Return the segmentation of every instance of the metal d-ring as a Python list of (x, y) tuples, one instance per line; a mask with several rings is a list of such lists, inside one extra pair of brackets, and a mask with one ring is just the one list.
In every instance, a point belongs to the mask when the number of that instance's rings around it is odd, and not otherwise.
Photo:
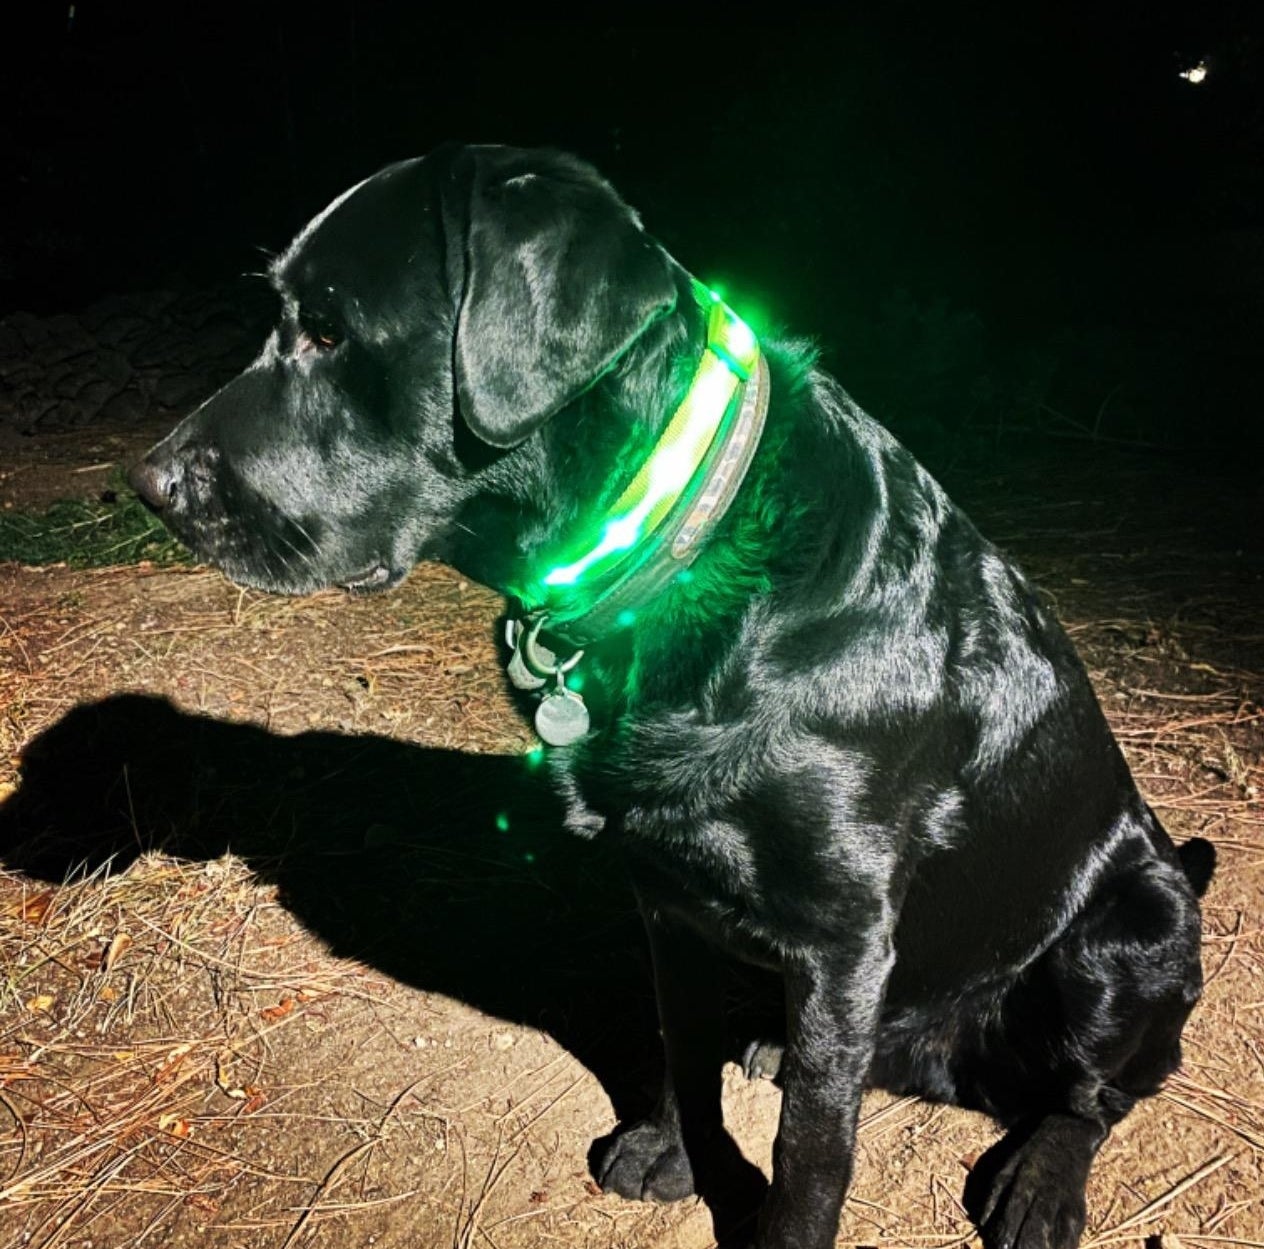
[(540, 691), (551, 681), (564, 687), (566, 673), (573, 669), (582, 657), (582, 650), (575, 653), (562, 663), (558, 662), (556, 654), (539, 640), (539, 635), (547, 621), (543, 614), (526, 620), (510, 619), (506, 621), (505, 639), (513, 654), (507, 666), (507, 675), (516, 687), (527, 692)]
[(523, 640), (522, 651), (527, 667), (540, 674), (561, 677), (574, 668), (582, 658), (585, 652), (581, 649), (559, 664), (555, 653), (538, 641), (538, 636), (548, 619), (547, 614), (541, 614), (534, 622)]
[[(507, 676), (517, 689), (537, 695), (540, 699), (533, 719), (537, 733), (545, 744), (553, 746), (571, 746), (590, 732), (591, 722), (582, 695), (566, 686), (566, 674), (578, 664), (584, 653), (581, 648), (560, 664), (552, 650), (538, 640), (548, 617), (542, 613), (529, 621), (512, 620), (506, 621), (506, 641), (514, 650), (507, 667)], [(551, 679), (555, 687), (545, 691)]]

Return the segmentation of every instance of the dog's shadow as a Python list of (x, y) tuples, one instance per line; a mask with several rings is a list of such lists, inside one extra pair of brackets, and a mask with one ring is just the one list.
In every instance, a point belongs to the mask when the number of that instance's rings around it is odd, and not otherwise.
[[(280, 902), (337, 954), (357, 958), (403, 982), (460, 999), (487, 1013), (548, 1031), (599, 1079), (622, 1122), (647, 1114), (662, 1062), (646, 945), (635, 903), (617, 858), (598, 841), (582, 841), (563, 831), (561, 804), (529, 759), (428, 749), (385, 738), (316, 732), (288, 736), (181, 712), (163, 699), (123, 694), (74, 709), (25, 748), (20, 789), (0, 807), (0, 854), (7, 866), (55, 883), (112, 859), (116, 871), (150, 847), (188, 859), (211, 859), (230, 850), (279, 890)], [(722, 1198), (709, 1201), (719, 1225), (733, 1216)], [(769, 1003), (745, 994), (756, 1017), (769, 1011)]]
[(211, 859), (230, 850), (279, 890), (280, 902), (337, 954), (354, 957), (404, 982), (459, 998), (489, 1014), (547, 1029), (600, 1078), (622, 1113), (635, 1113), (646, 1060), (656, 1044), (652, 995), (636, 907), (616, 862), (603, 847), (565, 834), (559, 802), (526, 759), (421, 748), (381, 737), (312, 732), (289, 736), (183, 713), (161, 698), (122, 695), (75, 708), (24, 750), (21, 788), (0, 809), (0, 852), (8, 866), (55, 883), (112, 857), (117, 871), (150, 847), (187, 859)]

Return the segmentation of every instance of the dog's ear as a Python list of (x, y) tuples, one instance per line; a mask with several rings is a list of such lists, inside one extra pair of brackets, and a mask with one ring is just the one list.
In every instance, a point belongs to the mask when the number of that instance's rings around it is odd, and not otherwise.
[(454, 349), (456, 392), (461, 415), (478, 438), (496, 447), (513, 447), (607, 372), (649, 324), (675, 306), (676, 288), (668, 256), (641, 228), (636, 215), (592, 169), (574, 158), (506, 149), (466, 149), (458, 163), (467, 166), (453, 183), (466, 193), (461, 298)]

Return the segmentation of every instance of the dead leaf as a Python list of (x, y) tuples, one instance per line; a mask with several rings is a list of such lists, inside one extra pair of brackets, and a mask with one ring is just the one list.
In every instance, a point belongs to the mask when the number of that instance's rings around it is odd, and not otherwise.
[(262, 1017), (270, 1022), (278, 1020), (292, 1012), (295, 1006), (295, 1000), (291, 997), (286, 997), (276, 1006), (261, 1010)]
[(51, 907), (54, 895), (51, 890), (25, 898), (15, 906), (14, 911), (21, 920), (31, 924), (38, 925), (43, 923)]
[(35, 1013), (46, 1013), (50, 1012), (55, 1000), (52, 995), (43, 994), (30, 998), (26, 1004), (28, 1010)]
[(158, 1123), (159, 1129), (180, 1138), (186, 1138), (191, 1135), (192, 1127), (188, 1120), (169, 1112), (160, 1117)]
[(102, 970), (107, 972), (113, 969), (118, 960), (133, 943), (133, 939), (125, 932), (115, 934), (104, 953), (102, 960)]

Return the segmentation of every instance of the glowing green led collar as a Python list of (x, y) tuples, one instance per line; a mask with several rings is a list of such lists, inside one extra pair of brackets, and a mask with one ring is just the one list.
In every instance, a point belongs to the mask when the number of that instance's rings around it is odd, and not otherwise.
[(744, 477), (760, 435), (768, 403), (768, 369), (754, 333), (716, 293), (694, 279), (694, 297), (707, 314), (706, 345), (690, 387), (646, 461), (603, 518), (598, 531), (541, 576), (528, 607), (532, 616), (548, 613), (548, 631), (577, 646), (632, 623), (636, 607), (687, 568), (730, 503)]

